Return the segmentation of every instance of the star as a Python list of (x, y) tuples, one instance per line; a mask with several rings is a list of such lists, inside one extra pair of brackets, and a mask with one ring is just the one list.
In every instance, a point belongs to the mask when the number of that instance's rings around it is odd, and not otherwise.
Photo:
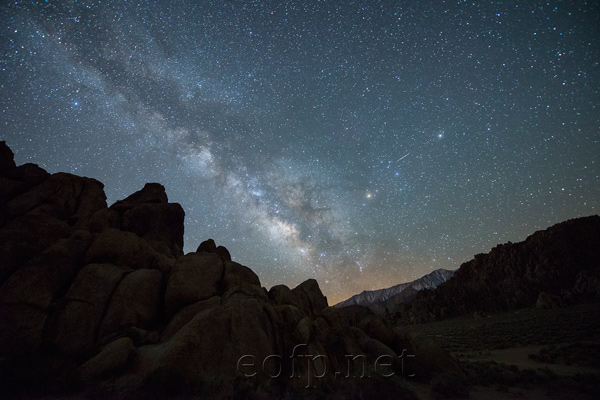
[(594, 19), (585, 16), (600, 15), (599, 2), (568, 2), (549, 7), (478, 3), (383, 2), (358, 10), (353, 2), (314, 2), (298, 7), (289, 2), (228, 3), (213, 1), (202, 2), (202, 12), (189, 12), (198, 5), (188, 0), (142, 8), (125, 2), (58, 3), (50, 10), (35, 3), (12, 2), (4, 8), (2, 38), (4, 56), (0, 61), (0, 110), (3, 140), (15, 150), (17, 163), (35, 162), (52, 172), (65, 171), (103, 181), (109, 205), (140, 189), (147, 182), (161, 182), (166, 188), (170, 201), (180, 203), (186, 211), (185, 251), (192, 251), (208, 237), (226, 245), (235, 260), (252, 268), (267, 288), (279, 284), (294, 286), (309, 278), (317, 278), (331, 304), (363, 291), (390, 286), (429, 273), (432, 267), (452, 269), (501, 242), (521, 240), (529, 234), (563, 220), (598, 213), (600, 197), (598, 119), (600, 77), (596, 60), (600, 41)]

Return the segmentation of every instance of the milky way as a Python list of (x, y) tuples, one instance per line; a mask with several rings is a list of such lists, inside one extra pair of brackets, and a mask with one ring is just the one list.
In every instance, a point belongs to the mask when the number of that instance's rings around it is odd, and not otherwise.
[(381, 288), (416, 278), (438, 268), (457, 269), (461, 263), (501, 242), (523, 240), (528, 234), (565, 219), (598, 213), (600, 194), (600, 7), (597, 2), (489, 2), (311, 1), (173, 1), (152, 2), (66, 1), (13, 2), (1, 8), (0, 102), (2, 137), (15, 152), (17, 163), (34, 162), (52, 172), (65, 171), (102, 180), (110, 204), (140, 189), (147, 181), (164, 183), (170, 200), (185, 207), (185, 251), (193, 251), (200, 242), (210, 237), (228, 248), (236, 261), (252, 267), (266, 287), (281, 283), (292, 286), (314, 276), (332, 304), (365, 289)]

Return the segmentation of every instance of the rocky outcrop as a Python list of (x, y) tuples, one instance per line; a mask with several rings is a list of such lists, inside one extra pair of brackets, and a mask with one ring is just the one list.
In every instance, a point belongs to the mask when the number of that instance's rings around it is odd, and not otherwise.
[(147, 183), (142, 190), (114, 204), (109, 208), (118, 212), (121, 217), (121, 223), (120, 228), (125, 231), (131, 232), (142, 238), (158, 252), (171, 257), (176, 257), (183, 254), (183, 226), (184, 212), (180, 204), (169, 203), (164, 186), (157, 183)]
[(99, 353), (80, 366), (73, 374), (75, 381), (82, 385), (86, 385), (92, 382), (98, 382), (109, 373), (117, 371), (126, 366), (130, 358), (135, 352), (135, 348), (131, 339), (126, 337), (118, 339), (102, 348)]
[(215, 296), (222, 292), (220, 285), (224, 272), (223, 262), (215, 253), (193, 253), (179, 258), (173, 268), (170, 275), (166, 290), (165, 301), (166, 310), (168, 315), (173, 315), (182, 308), (193, 303)]
[(0, 285), (4, 283), (19, 267), (40, 253), (61, 240), (70, 237), (90, 215), (106, 207), (105, 197), (102, 184), (96, 180), (63, 173), (49, 174), (34, 164), (27, 164), (17, 167), (14, 162), (14, 154), (2, 141), (0, 148), (0, 201)]
[[(49, 174), (33, 164), (15, 166), (12, 150), (0, 142), (0, 357), (0, 390), (5, 397), (23, 398), (48, 396), (145, 398), (149, 397), (195, 396), (217, 398), (324, 397), (365, 398), (384, 391), (393, 398), (412, 398), (403, 383), (401, 358), (410, 341), (375, 314), (354, 316), (353, 325), (338, 310), (329, 307), (315, 279), (309, 279), (292, 289), (278, 285), (267, 292), (252, 269), (233, 261), (228, 250), (210, 239), (200, 244), (198, 251), (183, 255), (183, 209), (177, 204), (169, 203), (163, 185), (149, 182), (139, 191), (108, 207), (101, 182), (64, 173)], [(419, 370), (418, 360), (411, 366)], [(425, 373), (416, 379), (428, 379)]]
[(108, 342), (107, 337), (113, 340), (116, 336), (127, 335), (128, 330), (133, 329), (149, 330), (158, 326), (159, 314), (161, 308), (163, 288), (163, 275), (160, 270), (152, 269), (141, 269), (130, 272), (123, 278), (114, 292), (105, 313), (98, 335), (99, 342)]
[(54, 314), (55, 321), (50, 324), (52, 331), (49, 340), (58, 351), (69, 355), (88, 354), (94, 351), (96, 343), (97, 334), (104, 315), (114, 292), (127, 271), (112, 264), (88, 264), (80, 270), (64, 298), (56, 303), (57, 310)]
[[(405, 335), (403, 330), (367, 308), (356, 305), (339, 309), (329, 306), (315, 279), (309, 279), (294, 288), (278, 285), (266, 290), (253, 270), (234, 261), (227, 249), (210, 239), (200, 244), (197, 251), (183, 255), (184, 211), (178, 204), (169, 203), (164, 186), (151, 182), (132, 195), (108, 207), (101, 182), (65, 173), (51, 174), (32, 164), (16, 166), (12, 151), (0, 141), (0, 377), (0, 392), (7, 398), (71, 397), (164, 398), (415, 398), (405, 386), (406, 378), (428, 381), (436, 373), (464, 374), (455, 360), (437, 346)], [(403, 321), (420, 321), (467, 313), (499, 311), (528, 306), (550, 308), (579, 302), (600, 300), (600, 216), (568, 221), (532, 235), (525, 242), (499, 246), (463, 265), (453, 277), (433, 291), (419, 291), (411, 305), (401, 305), (398, 315)]]
[(0, 174), (4, 175), (5, 174), (15, 169), (16, 165), (14, 159), (14, 154), (11, 149), (7, 146), (5, 141), (0, 141)]
[(292, 292), (297, 298), (301, 307), (306, 313), (314, 315), (320, 314), (323, 309), (328, 306), (327, 299), (321, 292), (317, 282), (315, 279), (310, 279), (302, 283), (292, 290)]
[(548, 308), (565, 305), (600, 301), (600, 216), (595, 215), (587, 217), (573, 219), (555, 225), (545, 230), (536, 232), (520, 243), (509, 243), (496, 246), (487, 254), (476, 255), (474, 259), (465, 263), (455, 272), (453, 277), (434, 290), (419, 293), (411, 304), (402, 306), (396, 317), (401, 322), (420, 322), (466, 314), (498, 312), (533, 306)]
[(217, 246), (213, 239), (208, 239), (200, 244), (196, 252), (199, 253), (203, 252), (210, 253), (214, 253), (218, 255), (225, 261), (232, 261), (231, 256), (228, 250), (223, 246)]

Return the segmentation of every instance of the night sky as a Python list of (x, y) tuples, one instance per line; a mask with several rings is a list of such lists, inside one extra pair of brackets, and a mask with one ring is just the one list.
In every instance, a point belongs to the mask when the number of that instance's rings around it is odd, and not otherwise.
[(228, 248), (235, 260), (253, 269), (267, 288), (282, 283), (292, 287), (309, 278), (316, 278), (331, 305), (365, 289), (376, 289), (415, 279), (437, 268), (457, 269), (461, 263), (506, 241), (520, 241), (533, 232), (566, 219), (598, 213), (600, 196), (600, 7), (598, 2), (330, 1), (127, 1), (15, 1), (0, 7), (0, 137), (14, 150), (17, 164), (33, 161), (50, 172), (64, 171), (97, 179), (104, 183), (109, 205), (142, 188), (145, 182), (160, 182), (166, 187), (170, 202), (179, 202), (185, 210), (185, 252), (193, 251), (207, 237)]

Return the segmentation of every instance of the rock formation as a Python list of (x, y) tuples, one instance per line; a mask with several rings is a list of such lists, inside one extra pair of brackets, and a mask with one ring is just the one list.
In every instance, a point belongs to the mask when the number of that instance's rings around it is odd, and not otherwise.
[(455, 273), (453, 277), (433, 290), (420, 292), (410, 305), (402, 305), (396, 318), (403, 323), (421, 322), (467, 314), (505, 311), (534, 306), (542, 308), (552, 308), (558, 306), (600, 301), (600, 216), (594, 215), (563, 222), (531, 235), (523, 242), (498, 245), (487, 254), (479, 254), (472, 260), (463, 264)]
[[(12, 150), (0, 141), (0, 377), (0, 391), (7, 397), (75, 396), (84, 397), (158, 398), (193, 395), (215, 398), (373, 398), (414, 398), (404, 384), (406, 371), (417, 371), (414, 379), (428, 380), (432, 372), (447, 367), (436, 361), (424, 366), (417, 357), (402, 366), (402, 355), (418, 345), (376, 315), (362, 311), (352, 318), (329, 306), (316, 281), (311, 278), (292, 290), (282, 285), (266, 290), (252, 270), (233, 261), (228, 251), (211, 240), (202, 243), (196, 252), (183, 255), (183, 210), (179, 204), (169, 203), (163, 185), (152, 183), (108, 208), (102, 182), (65, 173), (49, 174), (33, 164), (15, 166)], [(428, 350), (434, 360), (453, 362), (440, 350)]]
[[(358, 306), (337, 309), (329, 306), (316, 281), (310, 278), (293, 289), (280, 285), (265, 290), (258, 276), (249, 268), (233, 261), (227, 249), (210, 239), (200, 244), (197, 251), (183, 255), (184, 212), (179, 204), (170, 203), (162, 185), (151, 182), (132, 195), (108, 207), (101, 182), (65, 173), (50, 174), (33, 164), (16, 166), (12, 151), (0, 141), (0, 392), (4, 398), (172, 398), (377, 398), (381, 399), (416, 398), (406, 387), (406, 378), (427, 382), (436, 373), (464, 374), (454, 359), (432, 344), (416, 341), (367, 308)], [(410, 321), (477, 311), (487, 312), (535, 305), (545, 308), (589, 300), (600, 300), (599, 250), (600, 216), (566, 222), (535, 234), (522, 243), (502, 245), (462, 266), (455, 276), (432, 292), (418, 292), (416, 301), (399, 313)]]

